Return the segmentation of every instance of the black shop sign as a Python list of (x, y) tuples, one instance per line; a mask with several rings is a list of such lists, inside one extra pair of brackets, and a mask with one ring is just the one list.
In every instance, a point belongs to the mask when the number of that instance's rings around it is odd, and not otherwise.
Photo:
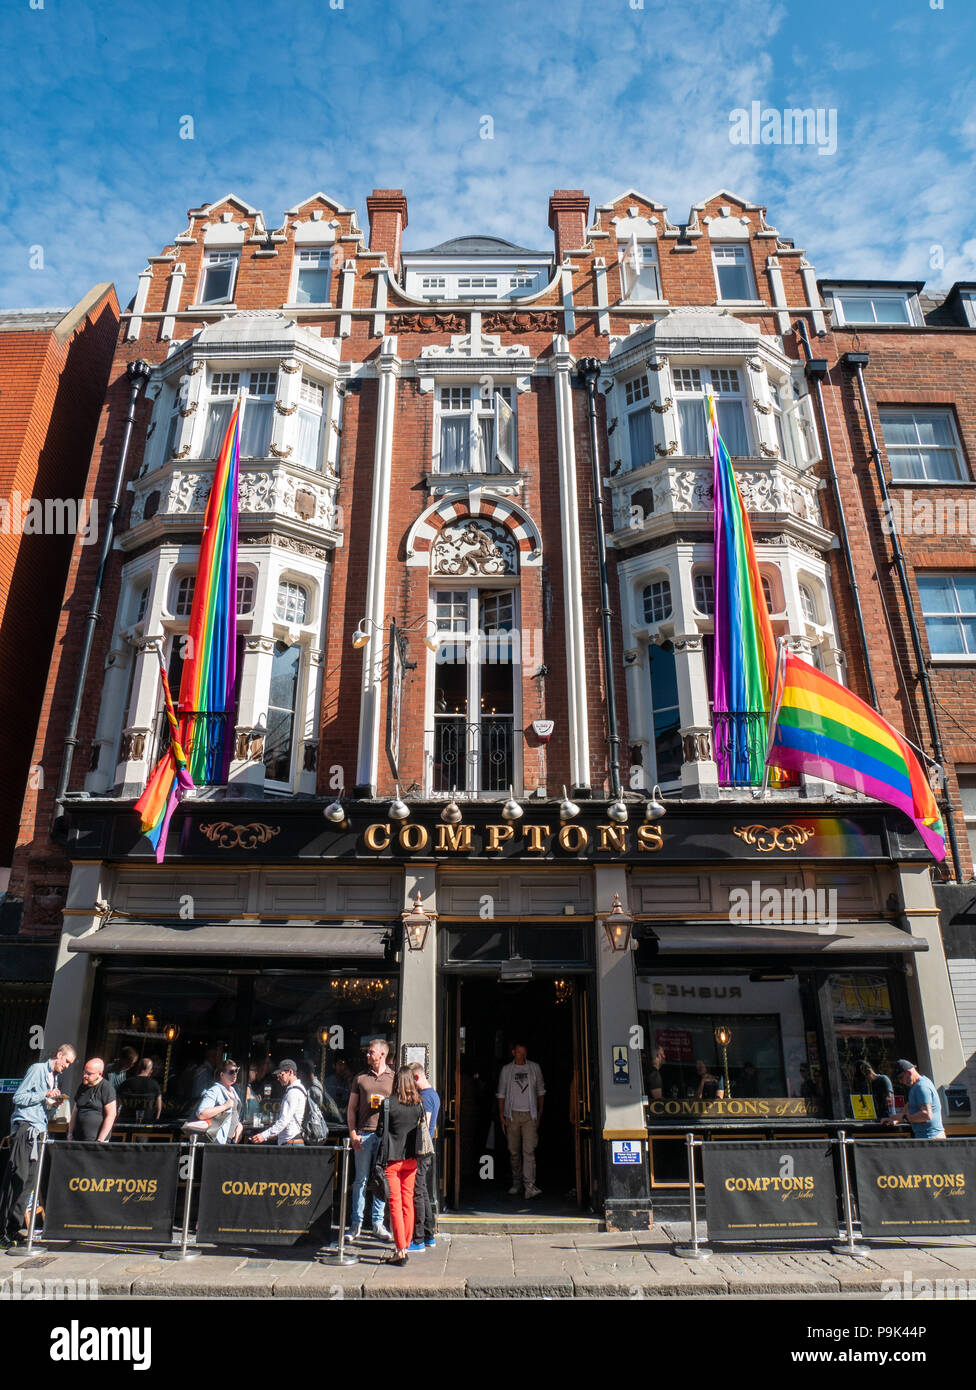
[(283, 1145), (248, 1148), (243, 1146), (208, 1146), (203, 1153), (197, 1236), (198, 1243), (282, 1245), (294, 1244), (332, 1204), (335, 1152), (314, 1146)]
[(838, 1225), (837, 1202), (831, 1147), (827, 1140), (787, 1143), (705, 1142), (702, 1147), (708, 1234), (710, 1241), (777, 1241), (786, 1237), (819, 1238), (836, 1237)]
[(48, 1240), (97, 1240), (104, 1242), (171, 1244), (179, 1172), (179, 1146), (146, 1143), (108, 1144), (70, 1141), (49, 1143), (46, 1149), (49, 1165), (46, 1184), (44, 1235)]
[(854, 1145), (858, 1206), (862, 1231), (865, 1236), (961, 1235), (971, 1237), (976, 1233), (976, 1141), (964, 1139), (944, 1140), (857, 1141)]

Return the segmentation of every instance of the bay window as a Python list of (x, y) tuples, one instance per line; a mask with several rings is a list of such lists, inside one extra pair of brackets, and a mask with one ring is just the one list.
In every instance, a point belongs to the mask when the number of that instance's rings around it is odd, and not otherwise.
[(297, 413), (297, 438), (294, 456), (295, 463), (311, 470), (320, 470), (322, 455), (325, 390), (321, 384), (302, 376), (299, 391), (299, 399)]
[(624, 394), (627, 419), (631, 469), (639, 468), (654, 461), (655, 456), (649, 386), (646, 374), (624, 382)]
[(216, 458), (222, 445), (238, 394), (245, 388), (248, 392), (241, 433), (240, 456), (244, 458), (266, 458), (269, 454), (273, 422), (274, 402), (277, 390), (277, 371), (213, 372), (210, 381), (210, 395), (202, 458)]
[(714, 395), (720, 434), (732, 458), (752, 456), (753, 452), (746, 414), (746, 400), (739, 369), (734, 368), (675, 367), (673, 373), (680, 442), (679, 453), (689, 457), (710, 457), (712, 452), (704, 400), (706, 387), (710, 387)]

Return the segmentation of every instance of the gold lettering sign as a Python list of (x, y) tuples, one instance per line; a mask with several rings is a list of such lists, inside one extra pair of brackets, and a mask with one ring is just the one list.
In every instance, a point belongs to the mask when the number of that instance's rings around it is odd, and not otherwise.
[(388, 849), (390, 845), (390, 823), (372, 824), (366, 829), (364, 837), (367, 848), (376, 851), (382, 851)]
[(486, 826), (487, 834), (487, 842), (485, 846), (486, 852), (499, 852), (501, 848), (501, 842), (513, 839), (514, 831), (511, 825), (505, 824), (495, 824)]
[(157, 1179), (137, 1179), (72, 1177), (68, 1183), (69, 1190), (86, 1192), (87, 1191), (97, 1192), (154, 1195), (157, 1190)]
[(558, 838), (560, 847), (566, 850), (577, 852), (587, 846), (589, 839), (587, 831), (583, 826), (573, 823), (569, 823), (561, 827)]
[(602, 824), (597, 827), (600, 835), (599, 850), (606, 850), (615, 849), (622, 853), (627, 851), (627, 829), (626, 825), (608, 824)]
[(703, 1118), (773, 1118), (819, 1116), (820, 1108), (817, 1102), (804, 1098), (780, 1097), (776, 1098), (750, 1098), (717, 1100), (664, 1100), (652, 1100), (648, 1107), (650, 1115), (659, 1119), (695, 1116)]
[(527, 848), (528, 852), (537, 853), (545, 852), (546, 847), (543, 842), (543, 836), (548, 838), (551, 834), (550, 826), (531, 824), (524, 827), (524, 832), (529, 842)]
[(437, 826), (438, 836), (436, 849), (440, 851), (463, 852), (470, 852), (472, 847), (471, 839), (473, 827), (467, 824), (450, 825), (442, 823)]
[(414, 822), (402, 824), (399, 834), (399, 842), (401, 847), (410, 851), (416, 851), (426, 849), (430, 838), (427, 828), (421, 824)]
[(663, 834), (660, 826), (652, 824), (641, 824), (637, 830), (638, 850), (651, 852), (663, 849)]

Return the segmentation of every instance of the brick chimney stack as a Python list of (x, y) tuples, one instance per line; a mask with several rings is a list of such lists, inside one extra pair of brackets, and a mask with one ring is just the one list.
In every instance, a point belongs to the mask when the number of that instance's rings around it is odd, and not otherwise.
[(366, 198), (369, 221), (369, 250), (386, 252), (387, 261), (395, 273), (399, 273), (402, 232), (408, 224), (406, 199), (402, 189), (374, 189), (372, 194)]
[(557, 266), (561, 263), (565, 254), (569, 251), (577, 250), (585, 246), (589, 199), (583, 190), (555, 190), (549, 200), (549, 226), (555, 233), (555, 257)]

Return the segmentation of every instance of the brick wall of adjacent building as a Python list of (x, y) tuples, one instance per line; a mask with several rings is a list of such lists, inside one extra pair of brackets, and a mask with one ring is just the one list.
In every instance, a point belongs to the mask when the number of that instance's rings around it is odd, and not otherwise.
[[(59, 499), (67, 504), (83, 497), (96, 427), (118, 329), (119, 309), (112, 286), (98, 285), (72, 309), (62, 313), (0, 315), (0, 498), (11, 507), (0, 530), (0, 690), (4, 714), (0, 727), (0, 764), (5, 772), (0, 808), (0, 869), (11, 865), (23, 795), (40, 774), (31, 772), (32, 749), (39, 718), (46, 719), (45, 685), (72, 549), (72, 535), (45, 532), (24, 534), (17, 522), (25, 519), (18, 503)], [(47, 512), (47, 523), (65, 527), (78, 515), (61, 508)]]

